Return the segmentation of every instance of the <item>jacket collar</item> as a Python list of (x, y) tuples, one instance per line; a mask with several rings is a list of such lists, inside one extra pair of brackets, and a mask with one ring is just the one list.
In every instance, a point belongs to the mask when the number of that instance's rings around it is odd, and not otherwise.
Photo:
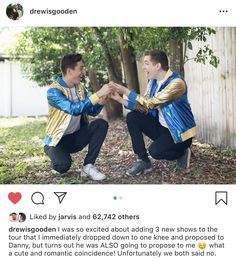
[(58, 77), (56, 82), (60, 85), (66, 88), (70, 88), (69, 87), (63, 79), (62, 76), (60, 76)]
[(169, 69), (166, 73), (165, 77), (164, 78), (161, 82), (163, 83), (174, 73)]

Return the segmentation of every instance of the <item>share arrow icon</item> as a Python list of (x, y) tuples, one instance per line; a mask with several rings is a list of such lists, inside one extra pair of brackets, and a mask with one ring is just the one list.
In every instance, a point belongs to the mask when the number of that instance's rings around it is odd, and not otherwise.
[(58, 197), (59, 203), (60, 204), (61, 204), (65, 197), (67, 193), (68, 192), (54, 192), (54, 194)]

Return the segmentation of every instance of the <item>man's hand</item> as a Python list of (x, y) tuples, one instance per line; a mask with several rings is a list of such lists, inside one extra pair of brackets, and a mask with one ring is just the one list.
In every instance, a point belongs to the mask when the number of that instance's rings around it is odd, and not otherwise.
[(98, 104), (103, 105), (105, 105), (107, 103), (109, 96), (109, 95), (105, 96), (102, 96), (99, 101)]
[(104, 96), (106, 96), (112, 92), (113, 91), (113, 87), (111, 85), (107, 84), (104, 84), (106, 85), (102, 85), (104, 86), (98, 91), (96, 93), (98, 96), (100, 98)]
[(110, 98), (120, 103), (122, 103), (122, 97), (116, 92), (114, 92), (110, 94), (109, 97)]
[(130, 91), (128, 90), (129, 89), (119, 84), (113, 82), (109, 82), (109, 85), (112, 86), (114, 92), (118, 92), (118, 93), (123, 95), (124, 93), (127, 97), (129, 95)]
[(128, 106), (128, 101), (124, 99), (120, 96), (118, 92), (113, 92), (109, 95), (109, 99), (110, 98), (118, 102), (123, 105)]

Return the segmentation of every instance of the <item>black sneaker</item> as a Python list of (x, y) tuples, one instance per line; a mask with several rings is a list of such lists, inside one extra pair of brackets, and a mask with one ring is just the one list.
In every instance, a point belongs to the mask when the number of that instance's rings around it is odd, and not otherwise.
[(126, 174), (130, 176), (138, 176), (143, 173), (146, 174), (150, 173), (152, 171), (152, 167), (151, 162), (146, 162), (140, 159), (137, 160), (137, 161), (133, 163), (131, 167), (127, 170)]
[(188, 169), (190, 164), (191, 152), (190, 148), (187, 148), (184, 154), (184, 155), (177, 159), (176, 167), (176, 171)]

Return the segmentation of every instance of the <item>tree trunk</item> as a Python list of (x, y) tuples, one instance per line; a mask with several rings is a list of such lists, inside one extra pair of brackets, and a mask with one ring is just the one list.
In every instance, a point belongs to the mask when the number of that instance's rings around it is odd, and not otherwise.
[[(109, 50), (109, 48), (106, 42), (102, 37), (101, 32), (99, 29), (100, 28), (95, 27), (94, 29), (96, 34), (98, 38), (98, 40), (104, 51), (105, 56), (107, 63), (108, 70), (109, 80), (112, 81), (119, 83), (121, 83), (122, 79), (118, 76), (122, 74), (120, 74), (116, 72), (120, 69), (115, 67), (116, 60), (114, 59), (113, 58)], [(122, 105), (113, 100), (109, 99), (105, 106), (105, 114), (104, 116), (108, 121), (111, 120), (118, 118), (122, 116)]]
[(171, 39), (169, 43), (170, 45), (170, 54), (169, 52), (170, 66), (171, 70), (176, 71), (180, 73), (184, 76), (184, 66), (183, 41), (176, 39)]
[[(117, 118), (120, 118), (122, 115), (123, 110), (122, 109), (122, 105), (119, 103), (113, 100), (109, 99), (105, 106), (105, 117), (109, 120), (113, 120)], [(108, 69), (108, 73), (109, 81), (112, 81), (117, 82), (114, 77), (114, 76), (111, 70)], [(121, 83), (121, 78), (118, 82)]]
[(96, 75), (96, 73), (92, 70), (88, 70), (88, 75), (90, 82), (92, 88), (94, 92), (97, 92), (101, 87)]
[[(108, 121), (121, 117), (122, 113), (122, 108), (121, 104), (109, 99), (105, 105), (104, 108), (103, 115), (104, 119)], [(90, 80), (91, 86), (94, 92), (98, 91), (101, 87), (96, 75), (94, 71), (90, 70), (89, 69), (88, 74)]]
[(95, 27), (94, 26), (95, 33), (98, 38), (98, 40), (103, 49), (104, 53), (107, 63), (109, 73), (111, 74), (114, 81), (119, 82), (119, 78), (116, 72), (116, 69), (114, 65), (112, 56), (109, 50), (109, 48), (105, 40), (103, 39), (102, 34), (102, 33), (99, 28)]
[(125, 81), (127, 85), (130, 90), (133, 90), (139, 93), (139, 88), (138, 73), (137, 69), (136, 58), (132, 47), (128, 45), (129, 44), (125, 41), (123, 32), (121, 30), (119, 37), (119, 41), (121, 52), (123, 67), (124, 71)]

